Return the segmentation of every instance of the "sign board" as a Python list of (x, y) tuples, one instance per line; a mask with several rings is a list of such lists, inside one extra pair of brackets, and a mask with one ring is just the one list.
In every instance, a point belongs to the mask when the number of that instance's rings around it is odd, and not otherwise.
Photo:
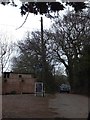
[(44, 87), (43, 82), (35, 82), (35, 96), (44, 96), (45, 90), (44, 92)]

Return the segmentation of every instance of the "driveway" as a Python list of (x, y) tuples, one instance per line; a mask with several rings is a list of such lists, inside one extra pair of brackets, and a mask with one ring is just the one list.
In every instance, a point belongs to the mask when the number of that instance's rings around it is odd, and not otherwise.
[(36, 96), (28, 94), (18, 95), (3, 95), (2, 102), (2, 110), (3, 118), (87, 118), (88, 114), (88, 97), (83, 96), (79, 95), (69, 94), (64, 93), (64, 94), (47, 95), (44, 97)]
[(67, 118), (87, 118), (88, 114), (88, 97), (83, 96), (79, 95), (71, 94), (56, 94), (56, 95), (55, 99), (53, 99), (49, 100), (49, 107), (54, 109), (55, 108), (54, 112), (55, 111), (57, 113), (59, 114), (55, 115), (56, 117)]

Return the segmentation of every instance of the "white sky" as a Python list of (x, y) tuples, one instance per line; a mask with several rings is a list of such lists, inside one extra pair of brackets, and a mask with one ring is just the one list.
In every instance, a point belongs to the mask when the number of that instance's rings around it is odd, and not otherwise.
[[(23, 38), (26, 32), (29, 31), (31, 31), (29, 32), (39, 29), (39, 31), (41, 26), (40, 19), (40, 15), (35, 15), (30, 13), (28, 18), (26, 22), (23, 26), (23, 27), (17, 30), (16, 29), (21, 26), (21, 25), (24, 21), (26, 17), (26, 14), (25, 16), (21, 16), (20, 12), (20, 8), (21, 4), (20, 0), (14, 0), (15, 2), (18, 6), (19, 7), (14, 7), (10, 5), (5, 5), (5, 6), (0, 4), (0, 35), (1, 33), (3, 34), (7, 34), (7, 37), (8, 35), (10, 42), (11, 40), (14, 41), (21, 40), (21, 38)], [(51, 24), (51, 20), (48, 18), (44, 17), (43, 22), (44, 29), (49, 28)], [(62, 10), (61, 12), (63, 13)]]
[[(20, 6), (16, 7), (14, 7), (10, 5), (8, 5), (4, 6), (0, 4), (0, 33), (5, 34), (9, 34), (7, 35), (11, 37), (11, 40), (13, 37), (13, 41), (18, 40), (19, 38), (19, 40), (23, 37), (24, 37), (25, 32), (30, 31), (31, 31), (35, 30), (40, 29), (40, 16), (35, 15), (33, 14), (29, 14), (29, 16), (26, 22), (23, 26), (23, 27), (17, 30), (15, 29), (19, 27), (20, 27), (23, 22), (24, 22), (26, 15), (22, 17), (20, 13)], [(45, 17), (44, 18), (43, 20), (44, 24), (44, 28), (48, 28), (50, 25), (50, 19)], [(18, 3), (20, 2), (15, 2)]]

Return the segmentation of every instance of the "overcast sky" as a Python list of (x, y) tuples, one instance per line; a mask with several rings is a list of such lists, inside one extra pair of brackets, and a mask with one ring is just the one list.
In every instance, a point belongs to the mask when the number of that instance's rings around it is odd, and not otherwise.
[[(30, 31), (36, 30), (39, 29), (39, 31), (41, 26), (40, 19), (40, 15), (29, 14), (29, 16), (26, 22), (23, 26), (23, 27), (17, 30), (16, 29), (21, 26), (24, 21), (26, 17), (26, 15), (22, 17), (20, 13), (20, 8), (21, 4), (20, 0), (14, 0), (15, 2), (18, 6), (19, 7), (14, 7), (10, 5), (2, 6), (4, 5), (0, 4), (0, 33), (6, 34), (11, 38), (10, 41), (13, 37), (14, 38), (13, 41), (19, 40), (24, 37), (25, 33), (25, 32)], [(49, 28), (51, 24), (51, 20), (48, 18), (44, 17), (43, 21), (44, 29)], [(63, 13), (65, 12), (60, 11)]]
[[(40, 16), (32, 14), (29, 14), (29, 16), (26, 22), (23, 26), (23, 27), (17, 30), (16, 29), (21, 26), (21, 25), (24, 21), (26, 16), (24, 16), (22, 17), (20, 13), (20, 9), (19, 9), (21, 4), (20, 3), (20, 2), (16, 2), (16, 4), (18, 3), (18, 7), (14, 7), (10, 5), (8, 5), (4, 6), (0, 4), (0, 33), (5, 34), (9, 34), (7, 35), (11, 37), (12, 40), (12, 36), (14, 38), (15, 36), (15, 39), (13, 39), (14, 41), (22, 38), (24, 35), (26, 31), (31, 31), (35, 30), (40, 29)], [(44, 18), (44, 28), (49, 28), (51, 23), (50, 19), (45, 17)], [(18, 1), (20, 0), (16, 0)]]

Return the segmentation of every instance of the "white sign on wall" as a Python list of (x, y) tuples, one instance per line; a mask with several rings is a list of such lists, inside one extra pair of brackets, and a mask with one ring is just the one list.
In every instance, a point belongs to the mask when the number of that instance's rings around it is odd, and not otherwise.
[(35, 82), (35, 96), (44, 96), (44, 91), (45, 93), (44, 88), (43, 82)]

